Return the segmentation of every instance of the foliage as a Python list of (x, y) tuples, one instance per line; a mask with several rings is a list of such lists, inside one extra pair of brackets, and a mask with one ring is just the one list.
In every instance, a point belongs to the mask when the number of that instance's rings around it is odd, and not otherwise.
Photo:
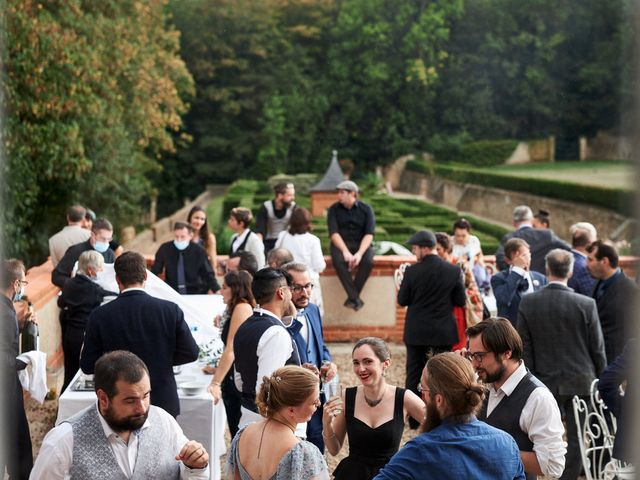
[(518, 144), (518, 140), (480, 140), (463, 144), (446, 145), (442, 150), (433, 152), (437, 162), (455, 162), (467, 164), (479, 167), (499, 165), (505, 162), (514, 151)]
[(180, 115), (187, 109), (181, 97), (192, 89), (192, 79), (178, 55), (178, 33), (166, 24), (163, 0), (125, 0), (45, 2), (9, 0), (6, 4), (6, 46), (3, 85), (7, 116), (3, 141), (8, 156), (2, 172), (6, 183), (3, 214), (6, 254), (22, 257), (30, 264), (46, 258), (47, 238), (64, 224), (64, 211), (71, 202), (86, 204), (118, 225), (137, 220), (153, 190), (147, 174), (159, 168), (158, 155), (175, 147), (170, 132), (180, 130)]

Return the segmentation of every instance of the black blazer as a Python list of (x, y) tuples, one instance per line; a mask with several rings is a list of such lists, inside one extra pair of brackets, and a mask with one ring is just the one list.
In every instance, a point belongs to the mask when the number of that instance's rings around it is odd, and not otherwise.
[(404, 341), (406, 345), (427, 346), (443, 346), (455, 344), (458, 340), (458, 335), (453, 310), (454, 305), (464, 306), (466, 297), (462, 273), (460, 268), (443, 260), (436, 255), (427, 255), (419, 262), (407, 268), (398, 293), (398, 304), (402, 306), (408, 306), (404, 331)]
[(496, 263), (500, 271), (508, 269), (508, 265), (504, 262), (504, 246), (507, 241), (512, 238), (521, 238), (526, 241), (529, 245), (531, 253), (531, 262), (530, 269), (538, 272), (542, 274), (546, 274), (544, 257), (550, 251), (554, 249), (559, 248), (569, 251), (571, 250), (570, 246), (556, 235), (551, 229), (536, 229), (530, 226), (526, 226), (502, 236), (501, 243), (495, 255)]
[(151, 404), (161, 407), (175, 417), (180, 413), (178, 394), (172, 367), (194, 361), (198, 358), (199, 349), (185, 321), (182, 310), (174, 303), (153, 297), (141, 290), (131, 290), (121, 294), (118, 298), (109, 303), (94, 310), (90, 316), (85, 333), (84, 343), (81, 355), (80, 366), (85, 373), (93, 373), (96, 360), (104, 353), (119, 349), (131, 351), (140, 357), (145, 363), (149, 371), (152, 391), (151, 396)]
[(184, 260), (185, 280), (187, 294), (205, 294), (210, 290), (216, 293), (220, 288), (213, 271), (205, 250), (198, 244), (191, 242), (185, 250), (179, 251), (174, 245), (172, 240), (161, 245), (156, 253), (154, 263), (151, 269), (152, 273), (157, 275), (164, 271), (165, 275), (165, 282), (178, 292), (178, 271), (177, 267), (179, 256), (182, 255)]
[[(56, 267), (52, 272), (52, 283), (62, 289), (67, 281), (70, 279), (75, 264), (81, 254), (86, 251), (95, 250), (88, 239), (87, 241), (76, 244), (69, 247)], [(109, 247), (105, 252), (101, 253), (104, 259), (104, 263), (115, 263), (115, 254)]]
[[(607, 361), (609, 363), (622, 353), (627, 340), (633, 334), (634, 326), (635, 300), (637, 293), (637, 288), (634, 282), (623, 274), (619, 279), (609, 286), (603, 295), (596, 302), (604, 339)], [(597, 281), (592, 295), (594, 299), (601, 282)]]
[(599, 376), (606, 365), (604, 343), (595, 303), (591, 298), (576, 293), (568, 287), (557, 283), (551, 283), (539, 291), (526, 295), (521, 300), (518, 315), (517, 329), (523, 341), (524, 351), (523, 357), (526, 367), (540, 380), (544, 383), (555, 396), (589, 395), (591, 382)]
[(92, 280), (88, 276), (81, 274), (77, 274), (72, 278), (66, 282), (57, 301), (58, 306), (61, 310), (60, 316), (60, 320), (63, 336), (64, 336), (66, 329), (70, 327), (84, 331), (90, 313), (99, 306), (103, 301), (105, 296), (117, 296), (118, 292), (111, 292), (106, 290)]

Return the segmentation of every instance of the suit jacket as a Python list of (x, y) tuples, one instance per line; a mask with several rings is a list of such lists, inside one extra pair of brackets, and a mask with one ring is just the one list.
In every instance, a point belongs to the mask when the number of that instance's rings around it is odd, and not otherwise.
[[(596, 298), (596, 302), (604, 339), (607, 361), (611, 362), (622, 353), (626, 340), (630, 337), (634, 323), (634, 312), (635, 298), (637, 294), (637, 288), (634, 282), (622, 273), (618, 279), (606, 289), (604, 294), (600, 298)], [(602, 281), (597, 281), (592, 296), (594, 297)]]
[[(56, 267), (52, 272), (52, 283), (62, 289), (67, 281), (71, 278), (71, 274), (75, 264), (81, 254), (86, 251), (92, 250), (94, 249), (89, 240), (76, 244), (68, 248), (66, 252)], [(110, 248), (103, 252), (104, 263), (115, 263), (115, 254)]]
[(530, 269), (545, 275), (545, 263), (544, 258), (547, 253), (553, 249), (560, 248), (568, 251), (571, 250), (570, 246), (562, 240), (550, 229), (536, 229), (530, 226), (523, 226), (515, 231), (507, 234), (502, 237), (500, 245), (495, 255), (496, 259), (496, 263), (501, 271), (508, 269), (508, 266), (504, 260), (504, 246), (507, 241), (512, 238), (521, 238), (526, 241), (529, 245), (531, 253), (531, 262)]
[(580, 252), (573, 250), (572, 251), (574, 259), (573, 273), (568, 282), (568, 286), (573, 289), (577, 293), (582, 294), (587, 296), (591, 296), (595, 285), (597, 281), (591, 274), (588, 269), (587, 266), (586, 256)]
[(525, 296), (520, 303), (518, 316), (517, 329), (523, 341), (525, 364), (533, 374), (543, 382), (555, 396), (589, 395), (591, 383), (599, 375), (606, 365), (603, 336), (598, 318), (596, 304), (592, 299), (576, 293), (567, 286), (552, 282), (539, 291)]
[(150, 271), (156, 275), (164, 271), (165, 275), (165, 282), (178, 292), (178, 272), (177, 268), (179, 256), (182, 255), (184, 262), (185, 284), (187, 294), (206, 294), (210, 288), (214, 293), (221, 289), (216, 279), (206, 252), (201, 246), (191, 241), (187, 248), (182, 251), (178, 250), (173, 243), (173, 240), (162, 244), (156, 253), (154, 263)]
[(86, 241), (91, 235), (90, 230), (84, 229), (77, 225), (67, 225), (60, 231), (49, 238), (49, 246), (51, 261), (54, 268), (55, 268), (70, 246)]
[[(522, 284), (524, 277), (514, 271), (508, 269), (494, 274), (491, 278), (491, 285), (496, 300), (498, 316), (506, 318), (516, 327), (517, 322), (519, 305), (523, 296), (519, 288)], [(533, 288), (534, 292), (538, 291), (548, 283), (547, 278), (543, 275), (534, 271), (530, 271), (529, 273), (533, 282)]]
[(94, 310), (88, 319), (80, 362), (81, 369), (86, 373), (93, 373), (96, 360), (104, 353), (119, 349), (131, 351), (144, 361), (149, 371), (152, 392), (151, 403), (166, 410), (175, 417), (180, 411), (177, 389), (172, 367), (194, 361), (198, 358), (199, 349), (184, 319), (182, 310), (174, 303), (153, 297), (141, 290), (130, 290), (120, 294), (118, 298)]
[(323, 332), (322, 321), (319, 309), (315, 304), (310, 303), (304, 310), (303, 313), (307, 320), (308, 327), (313, 336), (313, 341), (310, 345), (305, 342), (304, 338), (300, 335), (293, 336), (299, 351), (302, 364), (308, 360), (307, 351), (312, 350), (319, 360), (316, 366), (320, 368), (322, 361), (331, 361), (332, 358), (323, 340)]
[[(617, 357), (613, 362), (608, 365), (601, 375), (598, 384), (600, 395), (605, 404), (617, 420), (617, 430), (614, 442), (612, 456), (617, 459), (629, 462), (635, 461), (635, 450), (631, 442), (633, 434), (634, 410), (638, 404), (638, 385), (633, 374), (637, 359), (638, 348), (636, 339), (631, 339), (626, 344), (622, 354)], [(625, 396), (621, 396), (619, 387), (626, 380)]]
[(453, 345), (459, 341), (453, 310), (453, 306), (464, 306), (466, 297), (462, 273), (459, 267), (446, 262), (436, 255), (427, 255), (419, 262), (407, 268), (397, 296), (398, 304), (402, 306), (408, 306), (404, 331), (404, 341), (406, 345), (427, 346), (440, 346)]
[(60, 316), (63, 338), (68, 327), (79, 329), (83, 332), (86, 326), (90, 313), (95, 309), (100, 306), (106, 296), (117, 296), (118, 292), (111, 292), (106, 290), (92, 280), (87, 276), (82, 274), (78, 274), (66, 282), (57, 301), (58, 307), (61, 309)]

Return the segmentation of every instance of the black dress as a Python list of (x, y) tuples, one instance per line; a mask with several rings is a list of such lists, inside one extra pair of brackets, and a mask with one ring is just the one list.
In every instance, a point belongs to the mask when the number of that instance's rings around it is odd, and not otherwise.
[[(232, 363), (228, 372), (225, 376), (221, 383), (221, 394), (227, 418), (228, 424), (232, 438), (237, 434), (241, 413), (241, 395), (235, 386), (234, 375), (234, 363)], [(223, 323), (221, 331), (221, 339), (226, 347), (227, 343), (231, 321), (231, 314), (226, 308), (223, 314)]]
[(396, 387), (395, 393), (394, 414), (392, 419), (376, 428), (372, 428), (354, 416), (354, 410), (357, 387), (346, 388), (345, 397), (346, 428), (349, 441), (349, 455), (339, 463), (333, 474), (337, 480), (369, 480), (376, 476), (380, 469), (387, 464), (391, 457), (398, 451), (404, 428), (404, 399), (405, 389)]

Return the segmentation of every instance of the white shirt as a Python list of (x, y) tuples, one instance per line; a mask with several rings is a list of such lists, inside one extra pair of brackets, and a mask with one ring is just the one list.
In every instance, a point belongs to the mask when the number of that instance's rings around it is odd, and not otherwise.
[[(519, 426), (528, 436), (533, 443), (533, 448), (542, 471), (544, 475), (559, 479), (564, 469), (566, 449), (566, 444), (563, 440), (564, 428), (557, 403), (550, 391), (546, 388), (536, 388), (529, 397), (520, 415)], [(497, 391), (490, 384), (487, 411), (487, 417), (493, 411), (505, 396), (510, 396), (527, 372), (523, 361), (517, 369)]]
[(236, 235), (232, 242), (231, 248), (233, 253), (235, 253), (240, 246), (244, 241), (247, 236), (252, 232), (249, 228), (245, 229), (243, 233), (239, 235)]
[[(258, 307), (253, 310), (257, 314), (267, 315), (277, 320), (280, 325), (274, 325), (265, 330), (258, 343), (256, 351), (256, 355), (258, 358), (258, 366), (255, 390), (256, 394), (260, 389), (263, 376), (270, 377), (273, 372), (279, 368), (283, 367), (293, 352), (293, 341), (282, 320), (270, 311)], [(241, 418), (239, 422), (239, 427), (242, 428), (247, 425), (263, 419), (261, 415), (242, 406), (241, 409)], [(296, 436), (306, 439), (306, 423), (300, 423), (296, 429)], [(242, 392), (242, 378), (236, 371), (235, 382), (238, 390)]]
[(309, 268), (312, 279), (318, 279), (320, 273), (325, 270), (326, 264), (322, 252), (320, 239), (316, 236), (308, 232), (294, 235), (285, 230), (278, 235), (275, 246), (277, 248), (284, 248), (290, 251), (295, 261), (304, 264)]
[(478, 237), (474, 235), (470, 235), (468, 241), (466, 245), (453, 244), (452, 249), (452, 255), (457, 258), (460, 258), (468, 255), (468, 258), (472, 265), (474, 265), (476, 261), (475, 256), (481, 252), (481, 246)]
[[(29, 478), (31, 480), (67, 480), (71, 478), (70, 471), (73, 459), (73, 433), (71, 423), (64, 422), (54, 428), (45, 436), (39, 453)], [(120, 468), (127, 478), (131, 478), (136, 464), (139, 445), (138, 436), (134, 431), (130, 434), (128, 444), (116, 433), (110, 427), (98, 411), (101, 425), (108, 443)], [(188, 441), (181, 428), (172, 416), (160, 408), (151, 406), (159, 415), (158, 417), (172, 444), (176, 455)], [(209, 465), (203, 469), (190, 469), (181, 462), (177, 461), (180, 465), (180, 480), (202, 480), (209, 479)], [(148, 428), (151, 420), (147, 420), (139, 430)]]
[(529, 272), (520, 267), (515, 266), (511, 265), (513, 266), (510, 266), (510, 270), (527, 279), (528, 281), (528, 287), (526, 291), (521, 292), (522, 297), (526, 294), (533, 293), (534, 291), (533, 280)]

